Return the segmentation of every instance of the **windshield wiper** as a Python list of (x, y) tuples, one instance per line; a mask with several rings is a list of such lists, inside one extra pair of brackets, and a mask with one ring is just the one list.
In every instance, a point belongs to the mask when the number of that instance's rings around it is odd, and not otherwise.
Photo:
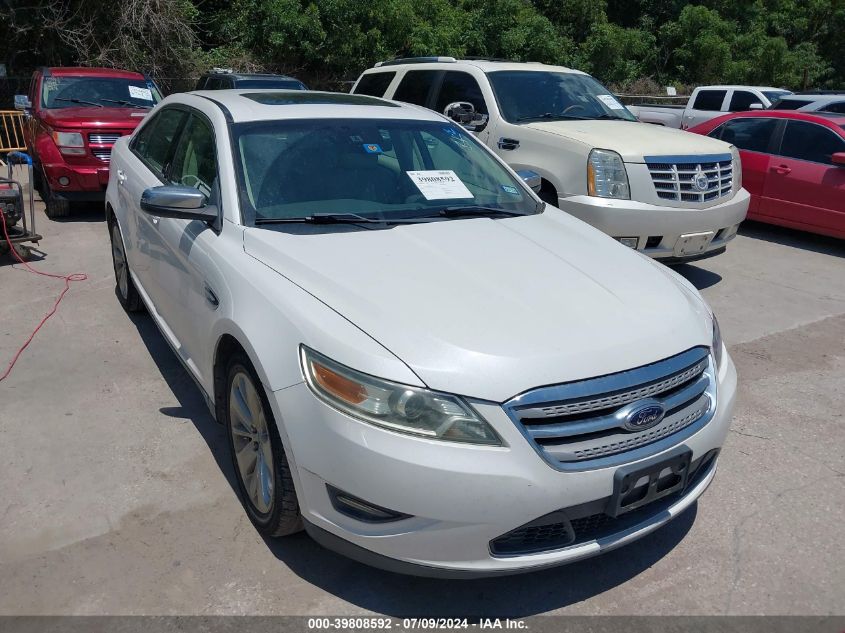
[(53, 101), (64, 101), (73, 103), (84, 104), (99, 107), (104, 107), (102, 104), (94, 102), (84, 100), (67, 98), (56, 97)]
[(536, 115), (520, 117), (515, 120), (518, 122), (536, 120), (585, 120), (585, 118), (581, 117), (562, 114), (554, 114), (549, 112), (540, 115)]
[(476, 216), (480, 217), (495, 216), (512, 217), (530, 215), (523, 212), (512, 211), (499, 208), (474, 205), (456, 206), (443, 208), (438, 211), (438, 215), (442, 217), (463, 217)]
[(330, 213), (326, 214), (314, 214), (310, 216), (282, 218), (256, 218), (255, 225), (270, 224), (295, 223), (328, 224), (360, 224), (364, 223), (387, 224), (415, 223), (421, 220), (418, 218), (408, 218), (386, 219), (370, 218), (351, 213), (334, 214)]
[(154, 106), (148, 105), (138, 105), (126, 100), (115, 100), (102, 98), (101, 101), (102, 101), (124, 105), (129, 107), (149, 109)]

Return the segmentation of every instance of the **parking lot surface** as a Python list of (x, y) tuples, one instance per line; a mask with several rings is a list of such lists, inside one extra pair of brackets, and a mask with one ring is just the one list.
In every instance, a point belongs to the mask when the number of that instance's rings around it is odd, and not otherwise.
[[(207, 412), (200, 395), (147, 315), (127, 317), (115, 298), (107, 231), (99, 207), (80, 209), (64, 222), (49, 221), (38, 208), (44, 258), (33, 265), (50, 273), (86, 272), (89, 280), (74, 285), (57, 314), (38, 335), (0, 391), (0, 614), (363, 614), (514, 617), (555, 614), (845, 614), (845, 549), (842, 545), (845, 500), (845, 243), (758, 225), (744, 227), (725, 255), (677, 268), (701, 290), (715, 310), (740, 376), (739, 404), (714, 483), (696, 506), (667, 526), (636, 543), (594, 559), (530, 575), (475, 581), (443, 581), (400, 576), (369, 568), (322, 549), (303, 534), (267, 542), (254, 531), (237, 498), (224, 433)], [(6, 257), (0, 263), (0, 365), (4, 366), (63, 288), (61, 282), (30, 275)]]

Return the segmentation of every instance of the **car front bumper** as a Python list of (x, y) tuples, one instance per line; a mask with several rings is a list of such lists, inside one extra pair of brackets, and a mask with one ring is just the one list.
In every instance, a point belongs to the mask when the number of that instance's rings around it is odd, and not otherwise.
[[(472, 577), (521, 573), (572, 562), (625, 545), (659, 528), (694, 503), (712, 481), (717, 464), (714, 458), (696, 474), (684, 491), (638, 510), (633, 525), (630, 520), (594, 539), (552, 550), (520, 555), (493, 555), (490, 541), (552, 512), (602, 503), (613, 494), (615, 467), (563, 472), (551, 466), (537, 452), (498, 403), (470, 401), (474, 408), (493, 426), (507, 444), (503, 447), (488, 447), (429, 440), (391, 432), (351, 418), (318, 400), (303, 383), (275, 392), (271, 401), (294, 471), (301, 512), (308, 531), (318, 542), (370, 565), (410, 574), (443, 577)], [(734, 407), (737, 372), (727, 353), (718, 376), (718, 395), (715, 415), (705, 426), (681, 443), (691, 451), (693, 462), (720, 448), (727, 434)], [(331, 504), (327, 484), (381, 507), (411, 516), (388, 523), (367, 523), (341, 513)], [(678, 448), (679, 444), (640, 462), (652, 462)]]
[[(636, 238), (636, 249), (656, 259), (680, 261), (690, 261), (721, 252), (735, 236), (740, 223), (746, 218), (750, 197), (746, 189), (740, 189), (730, 200), (705, 209), (680, 208), (643, 203), (630, 200), (619, 200), (580, 195), (559, 198), (559, 208), (617, 239)], [(711, 232), (712, 236), (701, 251), (682, 253), (680, 243), (682, 236)]]
[[(50, 187), (55, 195), (74, 201), (95, 201), (104, 199), (109, 177), (109, 169), (107, 165), (102, 166), (92, 165), (80, 165), (68, 163), (49, 163), (42, 166)], [(62, 184), (60, 178), (67, 178), (67, 184)]]

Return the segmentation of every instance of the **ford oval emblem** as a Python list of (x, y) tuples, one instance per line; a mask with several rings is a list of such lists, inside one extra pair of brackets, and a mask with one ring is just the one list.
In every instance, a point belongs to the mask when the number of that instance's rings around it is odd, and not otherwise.
[(623, 425), (627, 430), (634, 431), (639, 431), (648, 429), (658, 424), (663, 420), (665, 413), (663, 405), (657, 402), (645, 404), (641, 404), (630, 409), (624, 419)]

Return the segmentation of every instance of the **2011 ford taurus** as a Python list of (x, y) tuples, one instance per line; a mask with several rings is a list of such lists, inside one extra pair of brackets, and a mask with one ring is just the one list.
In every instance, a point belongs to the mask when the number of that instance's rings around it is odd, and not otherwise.
[(321, 544), (375, 566), (414, 574), (465, 577), (521, 572), (562, 564), (623, 545), (658, 528), (695, 502), (712, 480), (734, 406), (736, 375), (714, 316), (697, 291), (679, 275), (537, 198), (530, 174), (517, 175), (461, 127), (429, 110), (358, 95), (245, 90), (183, 93), (166, 98), (130, 137), (114, 146), (106, 206), (119, 299), (127, 310), (147, 309), (202, 391), (213, 414), (226, 428), (243, 506), (260, 533), (276, 537), (304, 529)]

